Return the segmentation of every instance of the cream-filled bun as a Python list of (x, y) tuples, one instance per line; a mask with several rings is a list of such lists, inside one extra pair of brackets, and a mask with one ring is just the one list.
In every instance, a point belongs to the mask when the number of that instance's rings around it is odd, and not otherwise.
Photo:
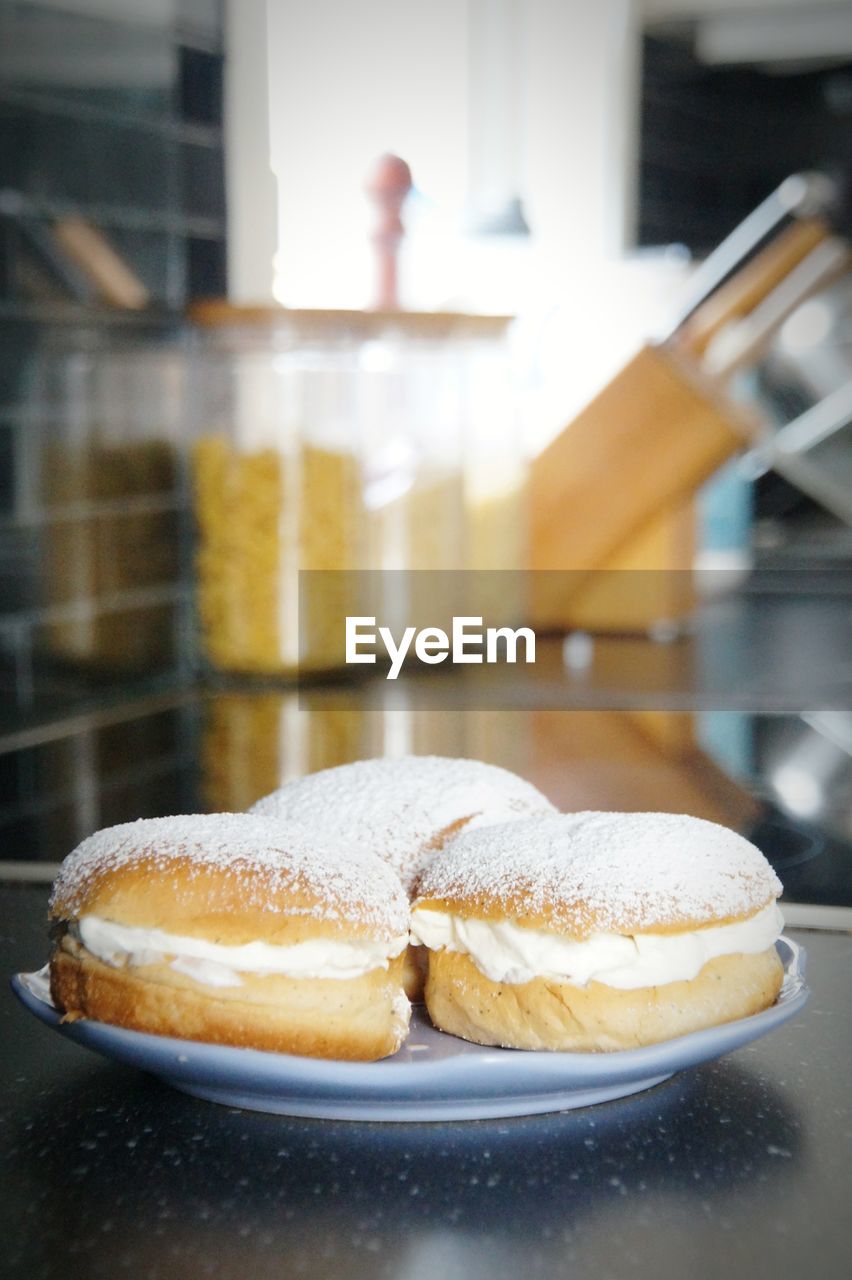
[[(414, 893), (419, 875), (458, 831), (521, 819), (535, 813), (555, 813), (554, 807), (534, 786), (509, 771), (477, 760), (424, 756), (411, 756), (394, 759), (382, 758), (356, 762), (318, 772), (292, 782), (258, 801), (250, 812), (306, 826), (323, 838), (346, 841), (354, 850), (366, 850), (379, 856), (393, 868), (410, 894)], [(423, 965), (415, 946), (406, 957), (405, 989), (411, 999), (422, 999)]]
[(731, 830), (700, 819), (672, 814), (586, 813), (537, 817), (459, 836), (423, 874), (412, 910), (412, 938), (428, 947), (427, 1008), (436, 1027), (477, 1043), (521, 1048), (572, 1051), (612, 1051), (650, 1044), (752, 1014), (774, 1003), (784, 975), (775, 944), (784, 924), (776, 902), (782, 886), (759, 849)]
[(53, 941), (50, 969), (52, 1000), (68, 1018), (87, 1017), (127, 1028), (169, 1036), (325, 1058), (373, 1060), (395, 1053), (406, 1036), (410, 1009), (402, 984), (409, 904), (397, 876), (379, 858), (340, 847), (298, 827), (247, 814), (209, 814), (138, 820), (100, 831), (85, 841), (63, 861), (49, 903)]

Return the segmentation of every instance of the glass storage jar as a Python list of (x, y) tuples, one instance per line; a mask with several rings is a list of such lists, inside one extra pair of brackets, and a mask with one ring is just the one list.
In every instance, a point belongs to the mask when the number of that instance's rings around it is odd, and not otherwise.
[[(205, 654), (213, 666), (225, 671), (266, 674), (295, 669), (299, 663), (299, 570), (350, 569), (362, 565), (364, 544), (362, 456), (356, 414), (357, 348), (348, 325), (328, 326), (317, 312), (308, 316), (269, 309), (237, 309), (213, 303), (196, 309), (197, 334), (190, 368), (190, 410), (193, 422), (192, 467), (198, 540), (197, 569), (199, 611)], [(333, 637), (321, 630), (312, 637), (311, 665), (334, 666), (339, 660)]]
[[(234, 307), (211, 302), (194, 308), (196, 331), (190, 381), (190, 407), (195, 426), (192, 454), (198, 545), (197, 568), (199, 609), (205, 653), (214, 667), (227, 672), (268, 674), (327, 669), (344, 665), (344, 619), (349, 585), (343, 577), (300, 611), (299, 570), (412, 570), (480, 567), (468, 559), (473, 527), (471, 513), (494, 488), (476, 483), (480, 460), (494, 471), (495, 455), (504, 456), (506, 434), (496, 426), (507, 405), (496, 401), (487, 373), (487, 353), (500, 365), (505, 319), (432, 313), (336, 312)], [(501, 533), (500, 548), (517, 543), (520, 523), (512, 510), (514, 534)], [(387, 601), (394, 619), (405, 613), (405, 601)], [(490, 568), (499, 566), (493, 538)]]
[(187, 533), (181, 457), (185, 362), (181, 333), (157, 328), (122, 331), (117, 325), (114, 330), (64, 332), (45, 342), (33, 364), (31, 405), (32, 485), (30, 498), (40, 535), (38, 609), (35, 634), (36, 648), (61, 661), (131, 674), (180, 668), (187, 658), (189, 575), (183, 559)]
[(490, 332), (473, 333), (465, 345), (463, 362), (465, 383), (465, 473), (467, 566), (474, 570), (516, 571), (526, 568), (528, 552), (527, 463), (522, 446), (517, 400), (505, 334), (508, 322)]

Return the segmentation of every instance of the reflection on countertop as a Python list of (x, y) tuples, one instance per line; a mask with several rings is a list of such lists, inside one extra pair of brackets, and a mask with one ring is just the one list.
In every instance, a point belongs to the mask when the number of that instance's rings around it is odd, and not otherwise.
[(852, 907), (852, 716), (845, 712), (748, 712), (728, 707), (693, 710), (638, 709), (452, 708), (439, 696), (436, 706), (407, 705), (404, 691), (384, 683), (384, 702), (376, 704), (375, 687), (283, 691), (266, 688), (199, 690), (103, 710), (17, 740), (0, 758), (0, 874), (49, 879), (57, 862), (82, 838), (99, 827), (144, 816), (197, 811), (239, 811), (284, 782), (309, 772), (362, 758), (413, 753), (477, 757), (510, 769), (533, 781), (560, 809), (664, 810), (689, 813), (731, 826), (754, 839), (776, 866), (791, 901)]

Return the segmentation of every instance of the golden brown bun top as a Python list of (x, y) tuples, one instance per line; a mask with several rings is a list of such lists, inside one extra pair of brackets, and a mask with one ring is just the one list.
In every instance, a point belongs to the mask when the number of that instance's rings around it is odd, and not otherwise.
[(507, 770), (477, 760), (428, 756), (363, 760), (324, 770), (292, 782), (258, 801), (251, 812), (306, 826), (323, 838), (345, 836), (349, 842), (378, 854), (393, 867), (409, 890), (420, 871), (459, 829), (472, 825), (504, 822), (541, 812), (555, 813), (553, 805), (531, 784)]
[(407, 931), (408, 905), (398, 877), (377, 856), (317, 840), (305, 829), (246, 814), (204, 814), (140, 820), (101, 830), (83, 842), (63, 862), (53, 888), (49, 910), (52, 919), (71, 919), (88, 913), (119, 923), (234, 944), (260, 939), (285, 945), (319, 935), (388, 940)]
[(514, 823), (463, 833), (423, 872), (415, 907), (486, 919), (510, 919), (521, 926), (556, 930), (581, 939), (598, 932), (638, 933), (678, 932), (750, 917), (780, 894), (782, 887), (768, 862), (754, 845), (727, 828), (690, 816), (658, 813), (585, 813), (531, 817)]

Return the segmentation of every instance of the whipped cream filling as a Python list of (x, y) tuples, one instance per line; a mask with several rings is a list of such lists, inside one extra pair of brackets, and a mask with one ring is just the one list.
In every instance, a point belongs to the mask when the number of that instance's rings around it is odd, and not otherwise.
[(172, 934), (156, 929), (120, 925), (94, 915), (84, 915), (77, 923), (77, 932), (83, 947), (112, 967), (136, 967), (166, 962), (174, 969), (205, 985), (219, 987), (242, 985), (242, 974), (265, 976), (276, 974), (297, 978), (353, 979), (378, 968), (387, 968), (390, 959), (400, 954), (408, 944), (407, 933), (389, 941), (359, 940), (351, 942), (328, 938), (313, 939), (289, 946), (274, 945), (259, 940), (240, 945), (223, 945), (198, 938)]
[(772, 947), (784, 928), (783, 916), (774, 902), (747, 920), (673, 934), (642, 933), (633, 936), (602, 932), (580, 941), (552, 932), (521, 927), (512, 922), (466, 918), (422, 907), (412, 911), (411, 940), (434, 950), (445, 949), (466, 954), (486, 977), (495, 982), (518, 984), (542, 978), (584, 986), (593, 980), (618, 989), (633, 989), (694, 979), (708, 961), (726, 954), (757, 954)]

